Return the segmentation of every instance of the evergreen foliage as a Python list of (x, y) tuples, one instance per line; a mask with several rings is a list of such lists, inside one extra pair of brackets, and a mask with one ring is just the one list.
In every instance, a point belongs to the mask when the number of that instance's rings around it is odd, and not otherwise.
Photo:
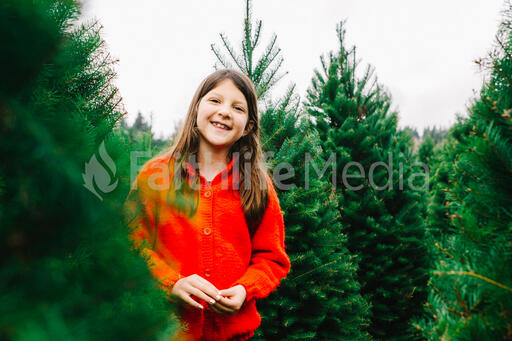
[(510, 114), (512, 110), (512, 27), (510, 20), (512, 16), (512, 7), (509, 2), (497, 39), (498, 44), (487, 59), (479, 61), (480, 65), (489, 68), (490, 78), (469, 110), (469, 118), (460, 118), (451, 131), (450, 144), (443, 151), (438, 171), (442, 176), (436, 179), (433, 196), (444, 200), (434, 200), (430, 221), (436, 248), (435, 268), (430, 281), (431, 290), (426, 308), (428, 316), (419, 321), (417, 326), (428, 340), (512, 340), (512, 222), (512, 122)]
[[(262, 146), (270, 168), (274, 175), (274, 182), (284, 214), (286, 230), (286, 250), (292, 262), (291, 271), (276, 290), (266, 299), (258, 301), (258, 309), (262, 317), (262, 324), (256, 332), (255, 340), (275, 340), (369, 340), (369, 335), (362, 330), (366, 327), (369, 305), (361, 298), (359, 285), (354, 277), (357, 266), (356, 258), (348, 252), (345, 235), (339, 221), (339, 209), (331, 183), (317, 174), (313, 169), (321, 167), (317, 160), (321, 153), (320, 141), (314, 130), (300, 112), (300, 102), (292, 84), (283, 97), (276, 101), (269, 100), (259, 106), (263, 108), (260, 120)], [(251, 36), (250, 1), (246, 1), (247, 8), (244, 23), (243, 58), (236, 65), (251, 78), (259, 90), (260, 100), (269, 98), (269, 86), (257, 86), (263, 78), (265, 84), (275, 84), (279, 78), (275, 76), (280, 66), (273, 68), (268, 67), (279, 54), (269, 54), (270, 47), (256, 63), (252, 60), (261, 28), (261, 21), (257, 22), (255, 36)], [(217, 49), (216, 54), (224, 66), (229, 65)], [(226, 48), (232, 57), (237, 54), (225, 43)], [(277, 51), (274, 34), (270, 46)], [(307, 155), (311, 156), (312, 161), (307, 159)], [(221, 34), (223, 42), (227, 39)]]
[[(426, 219), (427, 231), (425, 244), (435, 253), (439, 251), (438, 247), (438, 243), (441, 233), (450, 233), (454, 231), (450, 227), (450, 220), (445, 213), (448, 204), (446, 188), (449, 184), (449, 178), (454, 170), (452, 162), (443, 162), (445, 155), (453, 153), (455, 142), (452, 135), (447, 131), (443, 131), (441, 140), (437, 140), (429, 135), (427, 128), (424, 132), (424, 138), (418, 149), (418, 157), (420, 161), (427, 165), (430, 174), (429, 189), (427, 194), (426, 211), (427, 212)], [(431, 268), (435, 267), (435, 259), (431, 257)]]
[(425, 225), (422, 218), (423, 212), (424, 186), (420, 186), (425, 178), (422, 167), (417, 167), (411, 151), (413, 143), (409, 132), (397, 130), (397, 114), (390, 111), (391, 99), (378, 83), (369, 65), (358, 78), (355, 48), (346, 49), (345, 44), (345, 30), (342, 22), (337, 29), (340, 46), (338, 52), (321, 58), (323, 73), (316, 71), (307, 95), (307, 108), (317, 130), (324, 150), (323, 158), (335, 160), (338, 198), (341, 209), (341, 222), (348, 237), (348, 249), (359, 257), (358, 279), (362, 287), (362, 293), (372, 306), (372, 315), (368, 332), (377, 339), (388, 340), (416, 340), (420, 337), (410, 324), (411, 317), (419, 315), (425, 298), (426, 273), (428, 265), (428, 256), (423, 242)]
[(427, 127), (423, 130), (422, 139), (427, 139), (425, 138), (430, 137), (434, 142), (436, 144), (442, 143), (442, 142), (446, 136), (448, 130), (443, 128), (439, 128), (436, 126), (432, 127)]
[[(272, 154), (271, 165), (277, 183), (281, 184), (279, 194), (283, 209), (287, 234), (286, 247), (292, 261), (292, 270), (287, 278), (283, 280), (279, 288), (257, 306), (264, 318), (258, 335), (268, 340), (275, 339), (290, 340), (298, 338), (320, 340), (370, 340), (369, 335), (364, 330), (368, 323), (369, 304), (361, 297), (359, 283), (354, 279), (358, 261), (347, 249), (347, 238), (340, 223), (340, 211), (332, 184), (315, 171), (322, 169), (320, 141), (309, 123), (298, 113), (296, 104), (290, 101), (293, 91), (293, 86), (283, 98), (272, 105), (268, 105), (260, 120), (265, 151)], [(283, 164), (294, 170), (290, 173), (280, 171)], [(292, 184), (292, 188), (288, 190), (286, 186)]]
[(225, 68), (229, 68), (238, 69), (249, 77), (252, 81), (255, 87), (258, 99), (261, 99), (270, 94), (270, 91), (277, 82), (289, 72), (278, 73), (284, 60), (280, 55), (281, 49), (276, 46), (277, 37), (274, 33), (265, 51), (256, 62), (253, 58), (254, 52), (260, 41), (260, 34), (262, 25), (262, 21), (258, 19), (254, 27), (251, 21), (251, 7), (250, 0), (246, 0), (246, 11), (244, 21), (244, 37), (240, 47), (242, 51), (241, 55), (236, 52), (226, 36), (222, 32), (220, 35), (224, 47), (227, 51), (230, 58), (224, 56), (214, 44), (211, 44), (211, 49), (219, 62), (214, 65), (214, 69)]
[(435, 126), (432, 128), (428, 127), (424, 129), (421, 141), (420, 141), (418, 149), (418, 157), (420, 161), (430, 166), (430, 167), (436, 163), (436, 157), (437, 151), (442, 148), (442, 146), (446, 139), (447, 131), (446, 129), (439, 129)]
[(167, 147), (173, 142), (174, 136), (169, 140), (155, 137), (155, 135), (152, 130), (153, 127), (152, 122), (147, 122), (141, 112), (139, 111), (131, 127), (124, 118), (121, 121), (120, 129), (122, 134), (126, 136), (129, 142), (132, 146), (132, 150), (134, 149), (142, 151), (148, 151), (151, 157), (157, 154)]
[(429, 165), (433, 162), (434, 154), (435, 142), (433, 138), (429, 136), (426, 136), (422, 141), (418, 149), (418, 157), (420, 161), (428, 165)]
[[(436, 127), (424, 129), (421, 138), (416, 128), (399, 129), (389, 93), (379, 84), (370, 65), (361, 74), (355, 48), (346, 47), (344, 22), (337, 27), (339, 50), (321, 57), (322, 71), (316, 70), (303, 107), (292, 83), (282, 97), (272, 96), (276, 84), (288, 73), (281, 71), (283, 60), (275, 33), (261, 55), (255, 56), (261, 39), (262, 21), (252, 21), (251, 0), (246, 0), (242, 42), (238, 52), (224, 34), (219, 34), (226, 56), (212, 43), (211, 48), (218, 60), (214, 68), (236, 68), (253, 79), (259, 100), (261, 141), (283, 211), (286, 230), (286, 250), (293, 264), (288, 275), (268, 298), (256, 302), (263, 321), (253, 340), (469, 340), (488, 341), (512, 340), (512, 5), (509, 1), (494, 50), (477, 64), (488, 71), (489, 79), (471, 105), (468, 118), (460, 118), (449, 131)], [(173, 312), (174, 307), (149, 272), (147, 264), (127, 238), (133, 222), (132, 212), (125, 210), (125, 200), (139, 167), (172, 142), (156, 138), (151, 125), (140, 112), (132, 126), (127, 124), (121, 98), (113, 83), (115, 62), (105, 48), (97, 22), (78, 25), (79, 3), (74, 0), (5, 0), (0, 3), (0, 34), (4, 38), (0, 56), (0, 232), (0, 340), (169, 340), (178, 325)], [(419, 160), (431, 171), (429, 177)]]
[(111, 82), (114, 76), (113, 62), (105, 48), (96, 23), (77, 26), (78, 3), (68, 0), (5, 0), (0, 3), (0, 36), (9, 38), (2, 44), (2, 80), (0, 87), (0, 214), (2, 236), (0, 250), (0, 340), (147, 340), (171, 335), (176, 325), (171, 318), (172, 306), (155, 286), (144, 259), (132, 250), (123, 216), (123, 204), (130, 185), (129, 146), (114, 130), (123, 112), (118, 91)]

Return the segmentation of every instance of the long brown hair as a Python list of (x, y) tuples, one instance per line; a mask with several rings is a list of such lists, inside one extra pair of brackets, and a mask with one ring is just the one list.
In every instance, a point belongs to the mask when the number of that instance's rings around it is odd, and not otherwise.
[[(191, 101), (184, 124), (178, 137), (171, 148), (158, 155), (164, 155), (169, 157), (169, 163), (174, 159), (173, 172), (173, 178), (171, 182), (171, 189), (175, 190), (183, 184), (187, 185), (187, 181), (177, 184), (175, 178), (183, 179), (187, 178), (186, 164), (194, 155), (197, 159), (199, 148), (199, 141), (200, 133), (197, 126), (197, 112), (200, 100), (220, 82), (229, 78), (244, 95), (248, 106), (248, 124), (252, 121), (252, 129), (232, 145), (228, 153), (229, 162), (235, 152), (239, 155), (239, 180), (238, 191), (250, 234), (253, 235), (263, 216), (268, 200), (267, 176), (271, 179), (263, 160), (263, 154), (260, 143), (257, 100), (255, 88), (249, 77), (238, 71), (231, 69), (222, 69), (214, 72), (205, 78), (198, 87)], [(193, 188), (198, 189), (200, 179), (198, 175), (191, 178)]]

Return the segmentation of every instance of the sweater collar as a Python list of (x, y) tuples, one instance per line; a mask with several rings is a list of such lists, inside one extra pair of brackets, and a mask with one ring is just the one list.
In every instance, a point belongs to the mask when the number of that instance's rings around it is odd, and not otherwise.
[[(238, 160), (237, 161), (236, 153), (234, 153), (229, 163), (226, 168), (215, 176), (210, 183), (212, 184), (217, 182), (219, 178), (221, 179), (225, 179), (232, 171), (233, 167)], [(187, 174), (191, 176), (195, 176), (198, 173), (193, 165), (188, 161), (186, 163), (186, 168)], [(201, 175), (199, 175), (202, 182), (207, 183), (206, 179)]]

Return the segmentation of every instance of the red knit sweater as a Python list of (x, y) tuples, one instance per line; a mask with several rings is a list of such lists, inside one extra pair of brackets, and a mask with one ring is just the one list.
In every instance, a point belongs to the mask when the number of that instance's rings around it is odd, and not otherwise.
[[(247, 298), (238, 313), (234, 315), (219, 314), (212, 311), (202, 299), (191, 297), (204, 306), (203, 311), (184, 303), (179, 306), (181, 329), (175, 339), (184, 340), (247, 340), (261, 324), (261, 317), (256, 308), (255, 300), (266, 297), (289, 272), (291, 265), (285, 250), (284, 221), (277, 194), (269, 177), (267, 175), (268, 193), (268, 203), (262, 221), (251, 240), (240, 199), (234, 196), (230, 190), (233, 182), (233, 169), (236, 159), (232, 159), (228, 166), (209, 183), (200, 175), (201, 186), (197, 211), (192, 217), (188, 217), (166, 203), (172, 202), (173, 193), (169, 201), (167, 196), (172, 167), (167, 156), (151, 160), (143, 167), (134, 184), (127, 203), (137, 205), (142, 208), (134, 220), (136, 227), (131, 236), (136, 243), (146, 242), (142, 252), (148, 255), (151, 272), (157, 278), (164, 288), (168, 288), (180, 278), (197, 274), (211, 282), (218, 290), (225, 289), (240, 284), (246, 288)], [(191, 165), (187, 163), (187, 170), (190, 175), (196, 173)]]

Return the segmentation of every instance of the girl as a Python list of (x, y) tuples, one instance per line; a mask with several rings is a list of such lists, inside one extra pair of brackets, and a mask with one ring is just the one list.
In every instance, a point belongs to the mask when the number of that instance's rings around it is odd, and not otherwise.
[(291, 264), (284, 245), (284, 222), (277, 194), (263, 162), (259, 138), (257, 99), (254, 86), (249, 78), (238, 71), (226, 69), (213, 72), (199, 86), (191, 102), (183, 128), (173, 147), (167, 152), (147, 162), (138, 175), (127, 200), (128, 206), (135, 213), (130, 236), (141, 253), (146, 256), (152, 273), (169, 293), (169, 298), (178, 303), (181, 328), (174, 340), (248, 340), (261, 323), (261, 317), (257, 310), (255, 300), (266, 297), (289, 272)]

